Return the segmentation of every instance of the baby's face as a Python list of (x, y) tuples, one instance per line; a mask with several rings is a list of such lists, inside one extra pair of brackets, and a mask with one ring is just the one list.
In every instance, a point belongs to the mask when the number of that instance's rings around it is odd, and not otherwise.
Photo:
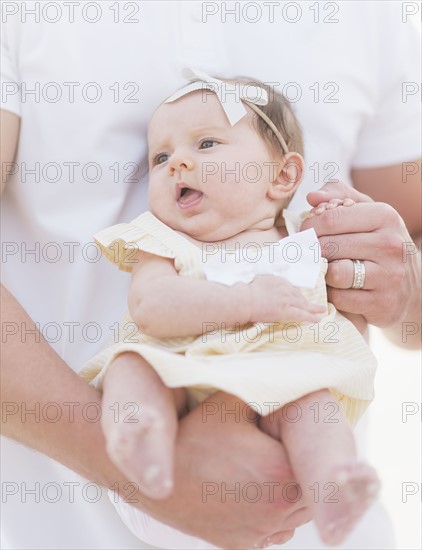
[(273, 222), (275, 215), (275, 202), (268, 197), (268, 192), (280, 166), (264, 141), (251, 125), (252, 112), (247, 106), (248, 114), (232, 127), (229, 122), (218, 99), (215, 94), (195, 91), (169, 104), (162, 104), (154, 114), (150, 122), (148, 134), (150, 171), (149, 178), (149, 207), (152, 213), (169, 226), (201, 241), (216, 241), (226, 239), (246, 230), (268, 228)]

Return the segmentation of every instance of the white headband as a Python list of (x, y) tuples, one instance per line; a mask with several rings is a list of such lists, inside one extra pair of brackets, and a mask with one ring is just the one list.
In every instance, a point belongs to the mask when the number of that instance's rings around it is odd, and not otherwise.
[(183, 76), (192, 82), (177, 91), (163, 102), (169, 103), (174, 101), (193, 91), (207, 89), (216, 94), (232, 127), (248, 113), (242, 102), (243, 101), (263, 119), (275, 134), (280, 143), (285, 154), (289, 152), (286, 142), (281, 134), (269, 117), (258, 108), (257, 105), (268, 105), (268, 95), (266, 90), (260, 87), (251, 84), (231, 83), (225, 82), (214, 78), (201, 71), (185, 68), (183, 71)]

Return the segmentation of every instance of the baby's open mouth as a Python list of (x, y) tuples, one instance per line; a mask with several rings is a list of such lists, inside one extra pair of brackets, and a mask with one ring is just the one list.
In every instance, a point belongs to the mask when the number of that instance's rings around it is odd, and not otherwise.
[(186, 186), (181, 188), (179, 193), (179, 197), (177, 201), (181, 208), (186, 208), (194, 205), (202, 199), (203, 193), (197, 190), (190, 188)]

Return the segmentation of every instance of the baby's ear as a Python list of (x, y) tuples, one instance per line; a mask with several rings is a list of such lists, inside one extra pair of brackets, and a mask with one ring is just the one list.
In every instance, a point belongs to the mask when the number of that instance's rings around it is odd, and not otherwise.
[(269, 198), (276, 200), (291, 196), (296, 190), (303, 178), (304, 170), (304, 159), (299, 153), (291, 152), (285, 155), (280, 165), (277, 173), (268, 193)]

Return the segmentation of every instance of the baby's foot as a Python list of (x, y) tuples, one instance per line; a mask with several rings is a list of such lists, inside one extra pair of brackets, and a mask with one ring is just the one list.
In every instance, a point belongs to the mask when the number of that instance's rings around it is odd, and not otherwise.
[(319, 503), (316, 508), (315, 519), (319, 532), (324, 543), (333, 545), (340, 544), (346, 537), (376, 497), (380, 487), (380, 482), (374, 469), (363, 463), (357, 463), (337, 467), (328, 479), (338, 491), (329, 498)]
[(137, 413), (129, 415), (122, 422), (116, 423), (112, 430), (107, 434), (107, 450), (111, 459), (127, 476), (129, 480), (139, 485), (139, 490), (148, 497), (156, 499), (166, 498), (170, 495), (173, 485), (173, 449), (177, 425), (175, 411), (171, 411), (174, 418), (170, 417), (167, 411), (160, 410), (151, 405), (143, 405)]
[(323, 214), (327, 210), (343, 206), (347, 207), (355, 205), (355, 201), (349, 198), (345, 199), (332, 199), (328, 202), (323, 202), (318, 205), (310, 210), (306, 217), (311, 218), (315, 216), (315, 215), (319, 215)]

